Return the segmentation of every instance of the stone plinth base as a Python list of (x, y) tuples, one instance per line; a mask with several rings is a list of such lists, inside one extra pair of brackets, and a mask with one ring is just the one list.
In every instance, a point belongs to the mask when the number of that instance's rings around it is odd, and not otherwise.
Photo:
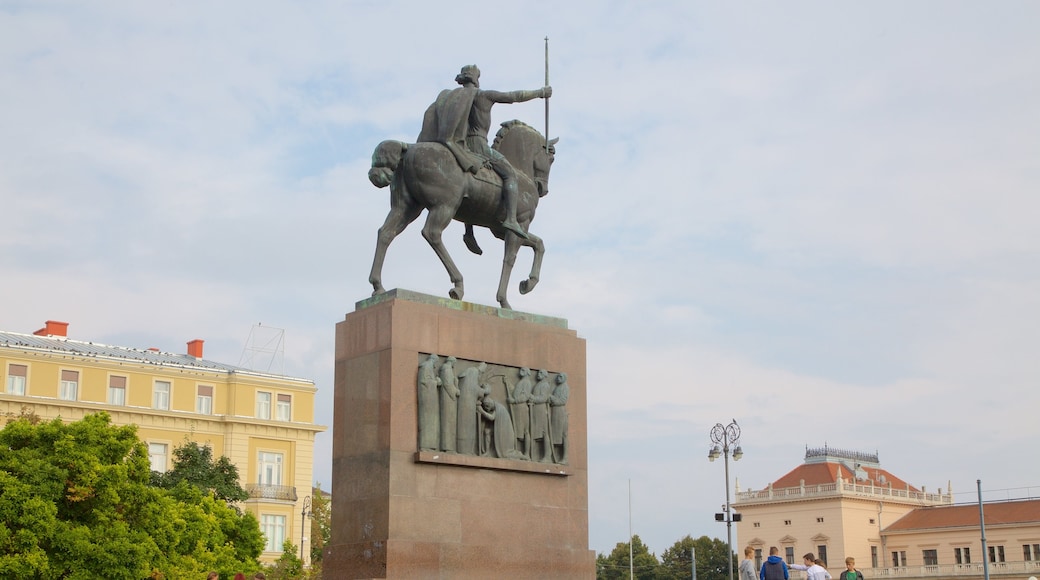
[[(588, 533), (585, 341), (567, 328), (566, 321), (396, 290), (362, 302), (336, 328), (336, 355), (331, 538), (322, 564), (327, 577), (341, 579), (376, 578), (456, 579), (519, 578), (595, 578), (595, 552), (588, 550)], [(417, 387), (418, 361), (427, 353), (464, 360), (566, 373), (570, 391), (567, 465), (558, 465), (418, 450)]]

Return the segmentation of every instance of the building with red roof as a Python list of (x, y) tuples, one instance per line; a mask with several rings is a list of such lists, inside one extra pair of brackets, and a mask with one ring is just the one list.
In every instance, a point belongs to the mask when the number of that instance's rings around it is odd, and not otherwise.
[(866, 578), (926, 578), (936, 580), (951, 578), (984, 578), (984, 559), (992, 578), (1024, 578), (1040, 575), (1040, 499), (985, 503), (983, 507), (987, 544), (983, 549), (978, 504), (954, 505), (950, 485), (933, 493), (910, 484), (880, 466), (878, 455), (826, 447), (806, 450), (805, 462), (761, 489), (737, 489), (733, 509), (741, 515), (736, 528), (741, 545), (754, 547), (758, 566), (774, 545), (788, 563), (801, 563), (803, 554), (811, 552), (825, 561), (835, 579), (844, 567), (845, 557), (853, 557)]

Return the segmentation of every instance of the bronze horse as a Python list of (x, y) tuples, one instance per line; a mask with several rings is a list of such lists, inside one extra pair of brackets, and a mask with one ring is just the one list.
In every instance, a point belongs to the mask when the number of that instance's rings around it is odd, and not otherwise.
[(489, 169), (480, 169), (476, 175), (463, 170), (449, 150), (440, 143), (424, 142), (409, 144), (392, 140), (383, 141), (375, 148), (369, 179), (378, 188), (390, 186), (391, 209), (378, 233), (376, 248), (369, 280), (374, 289), (373, 296), (385, 292), (381, 278), (381, 271), (388, 246), (425, 208), (428, 214), (422, 234), (434, 250), (449, 274), (453, 286), (449, 293), (450, 298), (461, 300), (464, 294), (463, 278), (442, 241), (442, 234), (453, 218), (467, 224), (466, 242), (471, 251), (481, 253), (472, 236), (472, 226), (484, 226), (505, 243), (504, 259), (496, 298), (502, 308), (511, 309), (507, 299), (507, 287), (519, 247), (523, 245), (534, 249), (534, 259), (529, 277), (519, 284), (521, 294), (531, 292), (538, 281), (545, 246), (541, 239), (528, 232), (540, 198), (548, 193), (547, 181), (557, 139), (547, 142), (537, 130), (519, 121), (503, 122), (492, 147), (506, 157), (516, 171), (518, 180), (517, 220), (529, 237), (525, 239), (501, 227), (502, 215), (501, 179)]

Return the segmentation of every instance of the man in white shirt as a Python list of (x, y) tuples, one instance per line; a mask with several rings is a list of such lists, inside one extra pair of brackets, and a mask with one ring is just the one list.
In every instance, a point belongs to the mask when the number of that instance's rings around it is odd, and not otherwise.
[(827, 570), (816, 562), (814, 554), (810, 552), (803, 556), (805, 563), (804, 565), (792, 564), (788, 566), (792, 569), (807, 571), (807, 580), (831, 580), (832, 578)]

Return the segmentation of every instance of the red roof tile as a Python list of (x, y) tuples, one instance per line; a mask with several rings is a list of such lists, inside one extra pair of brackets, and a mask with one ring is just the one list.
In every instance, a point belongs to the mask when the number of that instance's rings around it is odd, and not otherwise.
[(868, 467), (863, 468), (867, 475), (866, 479), (856, 480), (854, 473), (841, 463), (823, 462), (817, 463), (802, 464), (772, 483), (773, 488), (784, 488), (799, 487), (803, 479), (806, 486), (836, 483), (839, 472), (844, 481), (867, 485), (873, 484), (875, 486), (895, 489), (916, 492), (921, 491), (913, 486), (909, 486), (905, 481), (880, 468)]
[[(924, 507), (915, 509), (885, 528), (885, 532), (892, 531), (952, 527), (979, 526), (979, 509), (977, 503), (967, 505)], [(1040, 499), (1004, 502), (984, 503), (983, 509), (986, 525), (1040, 523)]]

